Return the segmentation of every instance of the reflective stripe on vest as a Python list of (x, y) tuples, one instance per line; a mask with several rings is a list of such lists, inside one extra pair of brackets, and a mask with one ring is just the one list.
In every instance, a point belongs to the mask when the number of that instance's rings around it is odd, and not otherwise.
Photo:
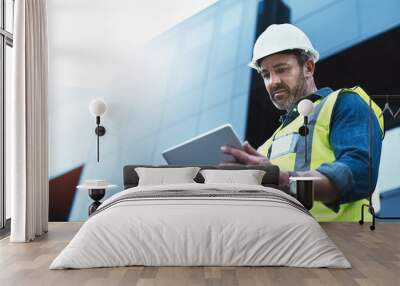
[[(299, 136), (294, 148), (292, 151), (269, 159), (272, 163), (279, 166), (281, 170), (288, 171), (300, 171), (315, 170), (323, 163), (329, 163), (334, 162), (336, 158), (329, 140), (331, 118), (336, 101), (339, 95), (348, 92), (357, 93), (368, 105), (370, 98), (361, 87), (353, 87), (355, 88), (337, 90), (326, 97), (318, 100), (314, 104), (314, 111), (310, 114), (308, 127), (309, 131), (307, 138), (308, 144), (307, 149), (308, 159), (305, 164), (305, 143), (304, 138)], [(356, 221), (360, 219), (361, 211), (361, 205), (369, 203), (367, 199), (363, 199), (355, 202), (340, 205), (340, 211), (336, 213), (320, 202), (314, 202), (314, 206), (311, 212), (318, 221)], [(298, 134), (298, 130), (303, 124), (303, 116), (298, 116), (285, 127), (280, 126), (268, 140), (263, 145), (258, 148), (259, 152), (267, 156), (272, 146), (273, 141), (290, 134)], [(371, 107), (378, 121), (383, 137), (384, 133), (383, 117), (380, 117), (381, 109), (371, 100)], [(367, 220), (371, 220), (371, 216), (366, 210), (365, 217)]]

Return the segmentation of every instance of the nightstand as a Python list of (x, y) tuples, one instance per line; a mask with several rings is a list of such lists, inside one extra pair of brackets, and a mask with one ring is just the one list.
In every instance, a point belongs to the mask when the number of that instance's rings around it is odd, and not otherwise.
[(77, 189), (87, 189), (88, 191), (89, 196), (93, 201), (93, 203), (89, 206), (88, 211), (89, 216), (94, 212), (97, 210), (97, 209), (101, 204), (100, 200), (104, 197), (106, 190), (106, 189), (111, 188), (117, 187), (117, 185), (107, 184), (92, 184), (84, 183), (86, 184), (79, 185), (78, 184)]

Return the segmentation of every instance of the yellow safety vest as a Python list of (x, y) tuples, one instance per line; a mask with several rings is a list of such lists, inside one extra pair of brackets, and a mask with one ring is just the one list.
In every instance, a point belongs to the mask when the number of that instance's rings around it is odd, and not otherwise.
[[(285, 127), (281, 125), (267, 141), (263, 145), (258, 148), (259, 152), (267, 156), (273, 142), (286, 136), (291, 135), (291, 142), (282, 143), (289, 146), (286, 153), (282, 154), (274, 152), (273, 157), (269, 159), (274, 165), (278, 165), (282, 171), (298, 171), (315, 170), (323, 163), (330, 163), (336, 160), (334, 152), (329, 140), (330, 136), (330, 126), (333, 109), (338, 96), (343, 93), (349, 92), (356, 93), (369, 105), (369, 97), (362, 88), (357, 87), (346, 89), (341, 89), (333, 92), (326, 97), (320, 99), (314, 102), (314, 110), (309, 116), (309, 132), (307, 136), (308, 141), (307, 152), (308, 161), (305, 164), (305, 147), (304, 140), (299, 140), (298, 130), (303, 124), (303, 117), (299, 116), (296, 118)], [(318, 221), (356, 221), (360, 219), (362, 204), (368, 204), (368, 199), (362, 199), (357, 201), (340, 205), (340, 209), (337, 213), (330, 209), (320, 202), (315, 202), (311, 212)], [(371, 107), (378, 121), (383, 137), (384, 133), (384, 128), (383, 117), (380, 117), (381, 109), (377, 106), (375, 102), (371, 101)], [(370, 214), (365, 212), (364, 216), (366, 221), (370, 221), (372, 218)]]

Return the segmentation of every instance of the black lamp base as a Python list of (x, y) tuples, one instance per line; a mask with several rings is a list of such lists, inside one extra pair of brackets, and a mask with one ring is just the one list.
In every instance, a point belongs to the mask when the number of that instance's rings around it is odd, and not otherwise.
[(96, 127), (95, 130), (96, 135), (101, 136), (102, 136), (106, 133), (106, 129), (102, 126), (101, 127), (100, 125)]
[(296, 183), (296, 196), (298, 200), (302, 203), (307, 210), (311, 210), (313, 206), (314, 197), (313, 182), (312, 180), (297, 180)]
[(88, 210), (89, 214), (89, 217), (93, 212), (97, 211), (96, 210), (101, 204), (100, 200), (104, 197), (105, 193), (105, 189), (89, 189), (88, 191), (90, 198), (94, 200), (94, 202), (90, 205)]

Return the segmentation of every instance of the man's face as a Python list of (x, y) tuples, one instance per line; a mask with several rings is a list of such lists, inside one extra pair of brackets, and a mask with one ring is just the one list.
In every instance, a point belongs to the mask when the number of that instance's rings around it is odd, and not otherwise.
[(306, 80), (304, 76), (303, 67), (300, 66), (295, 55), (291, 54), (274, 54), (263, 59), (260, 65), (260, 73), (263, 78), (265, 86), (269, 94), (270, 99), (277, 108), (281, 110), (287, 110), (291, 109), (292, 105), (295, 101), (297, 99), (307, 95), (305, 94), (307, 89)]

